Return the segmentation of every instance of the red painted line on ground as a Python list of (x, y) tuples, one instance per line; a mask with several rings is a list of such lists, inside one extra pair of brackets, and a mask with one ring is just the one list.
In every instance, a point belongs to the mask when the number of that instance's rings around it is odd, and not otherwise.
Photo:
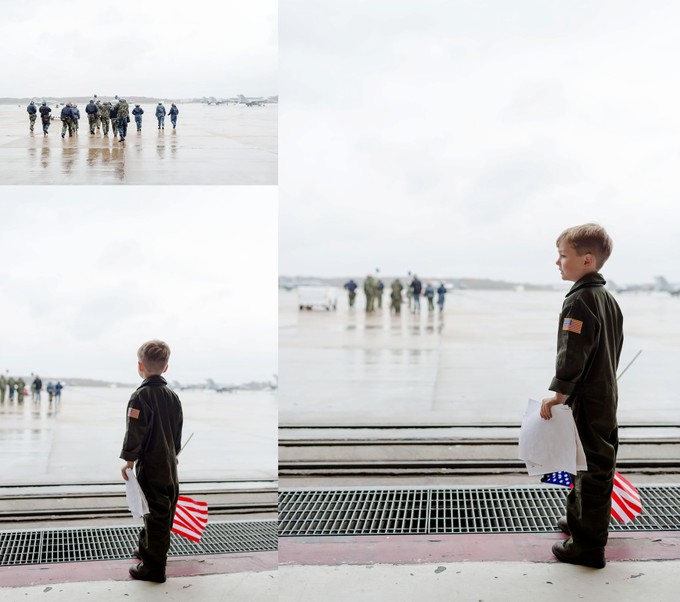
[[(103, 581), (112, 580), (116, 581), (132, 579), (128, 573), (128, 568), (136, 563), (132, 560), (96, 561), (0, 567), (0, 587), (13, 587), (61, 583)], [(258, 552), (249, 554), (234, 554), (188, 557), (173, 557), (169, 559), (166, 572), (167, 578), (216, 574), (225, 574), (276, 570), (278, 563), (278, 552)]]
[[(469, 561), (512, 561), (551, 562), (556, 561), (551, 551), (552, 543), (567, 537), (557, 534), (465, 534), (461, 535), (418, 535), (279, 538), (279, 561), (281, 565), (399, 564), (451, 563)], [(680, 532), (611, 533), (605, 554), (608, 561), (643, 560), (680, 560)]]

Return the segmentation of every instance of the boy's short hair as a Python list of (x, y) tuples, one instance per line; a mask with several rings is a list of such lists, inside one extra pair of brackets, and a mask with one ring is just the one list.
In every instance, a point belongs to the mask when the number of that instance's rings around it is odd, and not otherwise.
[(169, 347), (164, 341), (158, 340), (150, 340), (141, 345), (137, 352), (138, 359), (144, 366), (148, 372), (153, 373), (161, 374), (167, 366), (171, 351)]
[(577, 254), (581, 256), (590, 253), (595, 257), (597, 270), (600, 269), (611, 255), (613, 244), (612, 240), (609, 236), (604, 228), (597, 224), (591, 223), (575, 226), (568, 228), (561, 233), (557, 239), (556, 244), (564, 242), (572, 246)]

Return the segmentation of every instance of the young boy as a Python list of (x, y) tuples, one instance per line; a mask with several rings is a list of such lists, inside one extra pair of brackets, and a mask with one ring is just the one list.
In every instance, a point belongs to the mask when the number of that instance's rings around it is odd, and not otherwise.
[(550, 419), (552, 406), (565, 403), (571, 407), (580, 438), (586, 455), (588, 470), (577, 474), (567, 498), (566, 515), (558, 520), (558, 527), (571, 537), (552, 546), (553, 553), (560, 561), (597, 568), (605, 567), (604, 549), (607, 542), (618, 440), (616, 412), (618, 399), (616, 373), (623, 341), (623, 317), (617, 303), (604, 287), (605, 281), (598, 271), (609, 257), (612, 249), (612, 241), (604, 229), (595, 223), (567, 228), (557, 239), (558, 258), (556, 262), (563, 280), (575, 282), (566, 296), (559, 320), (556, 371), (549, 388), (555, 395), (542, 401), (541, 418)]
[(183, 415), (179, 398), (167, 385), (166, 381), (161, 375), (167, 371), (170, 350), (167, 344), (159, 340), (152, 340), (142, 344), (137, 353), (139, 375), (144, 379), (141, 385), (132, 395), (127, 407), (127, 428), (120, 457), (126, 461), (121, 470), (124, 480), (128, 479), (125, 470), (133, 467), (136, 460), (136, 476), (148, 503), (149, 513), (144, 518), (144, 525), (139, 536), (139, 546), (134, 555), (142, 562), (130, 568), (130, 575), (136, 579), (162, 583), (166, 580), (165, 573), (171, 528), (178, 497), (177, 454), (181, 448), (181, 438)]

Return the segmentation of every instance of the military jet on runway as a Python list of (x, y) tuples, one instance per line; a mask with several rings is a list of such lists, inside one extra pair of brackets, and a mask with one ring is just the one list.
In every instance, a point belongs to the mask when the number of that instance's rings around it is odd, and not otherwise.
[(238, 95), (238, 104), (244, 104), (247, 106), (264, 106), (265, 104), (278, 103), (278, 96), (268, 97), (246, 97), (242, 95)]
[(605, 288), (611, 291), (616, 293), (643, 292), (649, 292), (654, 290), (654, 285), (650, 283), (639, 284), (623, 285), (619, 285), (611, 280), (607, 280)]
[(667, 281), (664, 276), (656, 276), (655, 279), (657, 290), (667, 292), (674, 296), (680, 295), (680, 287), (672, 284)]
[(210, 105), (217, 105), (233, 103), (236, 104), (239, 100), (236, 98), (217, 98), (210, 96), (212, 97), (203, 97), (200, 102)]

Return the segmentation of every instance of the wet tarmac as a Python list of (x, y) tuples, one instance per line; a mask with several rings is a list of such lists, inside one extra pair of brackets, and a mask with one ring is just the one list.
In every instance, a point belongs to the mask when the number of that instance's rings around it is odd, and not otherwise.
[[(180, 111), (176, 131), (166, 116), (165, 130), (158, 130), (153, 105), (144, 105), (142, 132), (137, 132), (133, 118), (125, 142), (121, 143), (111, 133), (91, 135), (82, 106), (79, 133), (73, 137), (61, 137), (61, 122), (58, 118), (51, 123), (48, 135), (44, 135), (38, 118), (34, 133), (29, 133), (29, 120), (24, 106), (0, 104), (0, 180), (5, 184), (173, 184), (276, 185), (278, 177), (278, 105), (251, 107), (240, 105), (211, 105), (192, 103), (178, 105)], [(60, 109), (52, 107), (52, 114), (58, 116)]]
[[(427, 311), (425, 302), (420, 314), (411, 314), (405, 304), (400, 316), (389, 314), (386, 294), (382, 310), (366, 315), (361, 294), (354, 310), (349, 310), (345, 291), (338, 290), (339, 304), (337, 311), (299, 311), (296, 291), (280, 290), (279, 303), (280, 424), (305, 425), (366, 425), (519, 424), (529, 397), (544, 398), (554, 370), (557, 320), (564, 296), (562, 291), (500, 291), (458, 290), (448, 294), (444, 313)], [(641, 348), (643, 352), (620, 382), (619, 423), (680, 423), (680, 408), (676, 402), (674, 372), (680, 361), (680, 325), (677, 320), (680, 299), (664, 293), (644, 293), (617, 296), (625, 317), (625, 342), (620, 365), (622, 369)]]
[[(0, 406), (0, 457), (12, 459), (3, 467), (0, 485), (77, 484), (123, 482), (119, 472), (123, 461), (119, 459), (125, 428), (125, 415), (127, 403), (133, 388), (65, 387), (60, 403), (49, 402), (44, 391), (41, 402), (33, 402), (28, 395), (21, 404), (7, 399)], [(202, 481), (277, 480), (277, 411), (273, 393), (265, 391), (222, 394), (211, 391), (179, 391), (184, 413), (183, 442), (195, 434), (179, 458), (179, 481)]]

